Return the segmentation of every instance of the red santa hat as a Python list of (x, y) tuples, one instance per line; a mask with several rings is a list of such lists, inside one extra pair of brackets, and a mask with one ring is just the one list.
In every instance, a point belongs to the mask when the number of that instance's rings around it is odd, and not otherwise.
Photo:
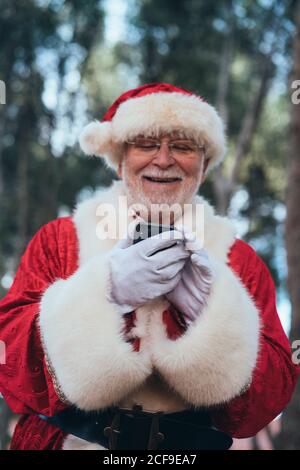
[(208, 167), (210, 169), (215, 166), (223, 159), (226, 149), (226, 139), (223, 122), (215, 109), (200, 96), (167, 83), (154, 83), (144, 85), (126, 92), (119, 97), (108, 110), (101, 121), (95, 121), (87, 125), (83, 130), (79, 139), (80, 145), (85, 154), (104, 157), (109, 167), (116, 169), (122, 157), (122, 144), (127, 140), (132, 139), (138, 135), (155, 135), (176, 131), (185, 136), (194, 139), (197, 143), (206, 145), (206, 156), (210, 159)]

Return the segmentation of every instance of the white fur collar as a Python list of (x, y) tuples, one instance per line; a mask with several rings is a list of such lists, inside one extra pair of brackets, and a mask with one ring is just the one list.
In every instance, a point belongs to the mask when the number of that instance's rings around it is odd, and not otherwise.
[[(78, 204), (73, 215), (73, 219), (77, 232), (79, 243), (79, 265), (81, 265), (95, 255), (109, 251), (117, 241), (117, 239), (108, 239), (102, 240), (97, 237), (96, 230), (101, 218), (99, 214), (99, 208), (104, 208), (106, 204), (112, 205), (115, 209), (117, 215), (119, 215), (119, 196), (126, 196), (123, 181), (115, 181), (111, 187), (98, 190), (92, 197), (85, 201)], [(227, 218), (216, 215), (212, 206), (202, 196), (196, 196), (193, 200), (193, 204), (204, 204), (204, 227), (200, 226), (194, 227), (197, 237), (204, 240), (204, 247), (208, 253), (214, 256), (221, 262), (226, 263), (228, 251), (235, 240), (236, 230), (232, 222)], [(133, 220), (132, 216), (126, 215), (124, 220), (127, 220), (127, 225)], [(184, 223), (190, 219), (185, 216)]]

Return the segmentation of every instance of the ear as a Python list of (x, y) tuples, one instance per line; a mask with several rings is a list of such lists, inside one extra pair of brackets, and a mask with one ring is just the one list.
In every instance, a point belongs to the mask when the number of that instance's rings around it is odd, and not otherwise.
[(203, 171), (201, 181), (201, 185), (205, 180), (207, 175), (206, 173), (208, 166), (209, 162), (209, 158), (207, 158), (204, 160), (203, 167)]
[(205, 158), (203, 169), (203, 173), (206, 174), (206, 172), (209, 162), (209, 158)]
[(118, 164), (117, 173), (118, 176), (121, 180), (122, 178), (122, 162), (121, 160)]

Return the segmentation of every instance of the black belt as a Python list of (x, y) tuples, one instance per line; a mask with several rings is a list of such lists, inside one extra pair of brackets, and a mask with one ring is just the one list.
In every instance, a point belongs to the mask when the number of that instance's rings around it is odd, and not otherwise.
[(50, 418), (40, 415), (41, 418), (58, 427), (64, 431), (91, 442), (97, 443), (110, 450), (136, 450), (140, 449), (157, 450), (228, 450), (232, 444), (231, 437), (212, 426), (210, 416), (207, 411), (201, 411), (187, 410), (173, 413), (155, 412), (144, 411), (140, 405), (136, 405), (131, 409), (112, 407), (102, 411), (92, 412), (86, 412), (73, 408), (69, 408)]

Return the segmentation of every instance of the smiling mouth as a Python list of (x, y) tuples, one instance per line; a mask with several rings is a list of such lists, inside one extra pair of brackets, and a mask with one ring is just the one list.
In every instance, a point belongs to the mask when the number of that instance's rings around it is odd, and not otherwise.
[(159, 183), (171, 183), (175, 182), (180, 181), (183, 179), (179, 177), (160, 178), (160, 177), (143, 176), (143, 178), (149, 181)]

